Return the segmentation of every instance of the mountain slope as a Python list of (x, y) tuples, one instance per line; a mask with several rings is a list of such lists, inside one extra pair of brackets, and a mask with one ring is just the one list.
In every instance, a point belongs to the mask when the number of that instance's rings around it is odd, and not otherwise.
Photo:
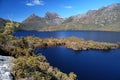
[(83, 14), (77, 14), (79, 15), (72, 16), (66, 19), (59, 17), (59, 15), (55, 13), (47, 12), (45, 16), (45, 17), (42, 18), (37, 16), (37, 18), (34, 14), (34, 17), (30, 18), (30, 17), (28, 18), (22, 23), (27, 26), (24, 27), (23, 25), (24, 29), (31, 30), (41, 30), (45, 31), (52, 30), (99, 30), (116, 31), (120, 31), (120, 3), (115, 3), (110, 5), (109, 5), (105, 7), (103, 7), (97, 10), (89, 10), (87, 13)]
[(48, 25), (45, 23), (45, 19), (41, 17), (34, 15), (36, 14), (31, 14), (33, 15), (30, 15), (27, 19), (23, 21), (21, 25), (22, 27), (20, 28), (24, 29), (31, 30), (40, 28), (45, 25)]

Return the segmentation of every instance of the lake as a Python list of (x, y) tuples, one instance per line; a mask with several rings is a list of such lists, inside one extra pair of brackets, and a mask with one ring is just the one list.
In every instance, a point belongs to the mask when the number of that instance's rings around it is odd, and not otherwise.
[(120, 37), (120, 32), (116, 32), (104, 31), (78, 31), (80, 30), (76, 31), (78, 30), (74, 31), (69, 31), (71, 30), (67, 31), (50, 31), (52, 32), (47, 31), (43, 32), (35, 31), (18, 31), (14, 33), (14, 36), (24, 37), (27, 36), (36, 36), (42, 38), (64, 38), (73, 36), (85, 39), (86, 40), (92, 40), (102, 42), (112, 42), (113, 43), (120, 42), (120, 38), (119, 35)]
[[(47, 58), (48, 62), (50, 62), (51, 65), (58, 68), (62, 71), (66, 73), (73, 72), (74, 72), (77, 74), (78, 78), (78, 80), (120, 80), (120, 49), (110, 50), (111, 51), (94, 50), (78, 51), (74, 51), (70, 49), (68, 49), (63, 46), (59, 47), (50, 47), (42, 49), (36, 49), (35, 53), (42, 53)], [(53, 37), (54, 38), (64, 38), (72, 36), (77, 36), (75, 37), (83, 38), (86, 40), (93, 40), (103, 42), (110, 42), (115, 43), (120, 42), (120, 36), (119, 38), (120, 32), (113, 32), (95, 31), (59, 31), (47, 32), (29, 31), (18, 31), (14, 33), (14, 36), (17, 37), (31, 36), (35, 36), (43, 38)]]

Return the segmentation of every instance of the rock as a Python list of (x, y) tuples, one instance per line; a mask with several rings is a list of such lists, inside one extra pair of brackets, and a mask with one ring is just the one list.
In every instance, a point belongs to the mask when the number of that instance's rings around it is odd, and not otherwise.
[(1, 79), (8, 80), (13, 80), (13, 78), (12, 73), (8, 72), (4, 72), (6, 73), (2, 74)]
[(12, 61), (13, 57), (7, 56), (1, 56), (0, 54), (0, 80), (13, 80), (13, 76), (11, 72), (11, 71), (13, 64), (11, 61)]
[(49, 20), (52, 20), (58, 18), (59, 15), (56, 13), (52, 12), (48, 12), (45, 14), (45, 18)]

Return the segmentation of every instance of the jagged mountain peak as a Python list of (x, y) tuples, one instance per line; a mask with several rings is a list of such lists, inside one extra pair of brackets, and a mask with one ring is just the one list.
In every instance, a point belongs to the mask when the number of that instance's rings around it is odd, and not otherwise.
[(33, 13), (34, 14), (32, 14), (28, 17), (37, 17), (35, 16), (39, 17), (37, 15)]
[(35, 14), (32, 14), (27, 18), (21, 23), (33, 22), (31, 21), (37, 21), (42, 19), (42, 17), (40, 17)]
[(52, 20), (60, 17), (59, 16), (57, 13), (53, 12), (46, 12), (45, 17), (47, 19)]
[(29, 19), (36, 18), (42, 18), (40, 17), (33, 13), (34, 14), (32, 14), (28, 17)]

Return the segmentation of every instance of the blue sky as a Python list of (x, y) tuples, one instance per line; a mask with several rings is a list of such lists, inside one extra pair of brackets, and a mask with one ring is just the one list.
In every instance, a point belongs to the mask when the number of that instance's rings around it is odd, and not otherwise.
[(120, 3), (120, 0), (0, 0), (0, 17), (7, 19), (9, 19), (20, 22), (27, 18), (29, 15), (34, 13), (39, 16), (42, 16), (43, 17), (47, 11), (51, 12), (55, 12), (59, 14), (60, 16), (67, 17), (78, 14), (81, 14), (87, 12), (88, 10), (102, 8), (100, 7), (109, 5), (113, 3)]

